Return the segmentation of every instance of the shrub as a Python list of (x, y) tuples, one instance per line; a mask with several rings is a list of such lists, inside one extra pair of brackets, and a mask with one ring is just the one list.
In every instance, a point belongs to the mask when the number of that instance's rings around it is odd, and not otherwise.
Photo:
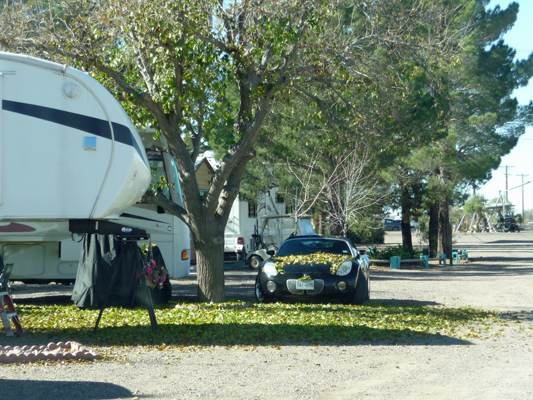
[(385, 235), (383, 228), (376, 228), (356, 226), (350, 229), (348, 233), (348, 237), (352, 242), (354, 244), (383, 244)]
[(421, 252), (417, 251), (406, 246), (398, 245), (400, 246), (386, 248), (382, 250), (376, 249), (371, 253), (371, 258), (376, 259), (387, 260), (394, 256), (398, 256), (404, 259), (420, 259)]

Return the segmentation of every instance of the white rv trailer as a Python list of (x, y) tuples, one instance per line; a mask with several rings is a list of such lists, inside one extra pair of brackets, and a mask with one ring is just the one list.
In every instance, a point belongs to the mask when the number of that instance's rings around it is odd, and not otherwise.
[[(169, 216), (158, 214), (155, 206), (145, 205), (131, 208), (147, 189), (151, 178), (150, 164), (159, 164), (159, 159), (148, 161), (142, 141), (131, 121), (115, 98), (102, 86), (88, 75), (66, 66), (26, 56), (4, 53), (0, 53), (0, 97), (2, 104), (0, 112), (0, 253), (5, 263), (14, 263), (11, 279), (47, 281), (67, 281), (75, 279), (81, 247), (80, 241), (69, 232), (69, 221), (118, 219), (123, 216), (118, 222), (127, 223), (152, 233), (152, 243), (160, 240), (163, 254), (172, 277), (188, 275), (188, 260), (174, 260), (176, 251), (168, 245), (166, 238), (171, 237), (173, 242), (183, 229), (174, 229), (175, 223)], [(186, 238), (180, 237), (181, 242), (187, 243), (179, 248), (188, 251), (188, 232)], [(165, 163), (169, 155), (161, 155), (166, 171), (174, 172)]]
[(234, 202), (225, 232), (225, 255), (230, 254), (236, 260), (245, 260), (252, 268), (256, 269), (260, 263), (270, 257), (266, 250), (278, 249), (283, 241), (296, 231), (303, 235), (315, 234), (311, 224), (310, 216), (306, 215), (300, 217), (297, 223), (292, 209), (287, 208), (285, 200), (279, 193), (279, 188), (275, 187), (269, 190), (260, 197), (258, 206), (239, 198)]

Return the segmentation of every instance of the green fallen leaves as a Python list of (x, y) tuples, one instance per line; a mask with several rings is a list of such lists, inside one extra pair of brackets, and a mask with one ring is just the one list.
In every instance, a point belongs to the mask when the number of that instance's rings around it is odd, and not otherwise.
[(453, 309), (415, 305), (401, 305), (370, 303), (363, 306), (355, 306), (332, 304), (248, 304), (240, 301), (215, 305), (192, 303), (179, 304), (173, 303), (155, 309), (159, 327), (157, 336), (153, 336), (147, 309), (109, 308), (105, 310), (96, 337), (92, 332), (99, 310), (81, 310), (72, 305), (18, 305), (17, 308), (25, 331), (30, 334), (42, 334), (61, 341), (73, 340), (88, 344), (116, 346), (153, 345), (161, 344), (181, 346), (202, 345), (214, 345), (327, 344), (390, 343), (429, 339), (443, 336), (456, 336), (461, 327), (476, 324), (491, 324), (498, 318), (496, 313), (465, 308)]

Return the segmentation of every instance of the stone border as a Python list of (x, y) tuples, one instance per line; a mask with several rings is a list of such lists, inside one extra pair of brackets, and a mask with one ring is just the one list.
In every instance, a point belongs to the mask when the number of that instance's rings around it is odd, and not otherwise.
[(67, 342), (50, 343), (46, 346), (11, 346), (0, 346), (0, 364), (15, 363), (24, 363), (40, 361), (69, 360), (79, 359), (82, 360), (100, 360), (104, 357), (94, 351), (84, 347), (78, 342), (69, 341)]

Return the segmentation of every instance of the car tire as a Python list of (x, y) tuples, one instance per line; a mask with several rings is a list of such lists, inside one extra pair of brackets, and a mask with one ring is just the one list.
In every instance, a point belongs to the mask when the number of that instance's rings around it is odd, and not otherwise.
[(356, 285), (355, 292), (352, 302), (353, 305), (361, 305), (369, 298), (368, 281), (365, 275), (359, 270), (359, 273)]
[(255, 255), (250, 258), (249, 263), (250, 267), (254, 270), (256, 270), (260, 267), (259, 266), (263, 261), (263, 259), (259, 256)]
[(268, 301), (267, 300), (266, 296), (261, 287), (259, 279), (259, 274), (256, 278), (255, 287), (255, 296), (258, 303), (265, 303)]
[(399, 228), (398, 227), (394, 227), (393, 226), (392, 231), (399, 231)]

